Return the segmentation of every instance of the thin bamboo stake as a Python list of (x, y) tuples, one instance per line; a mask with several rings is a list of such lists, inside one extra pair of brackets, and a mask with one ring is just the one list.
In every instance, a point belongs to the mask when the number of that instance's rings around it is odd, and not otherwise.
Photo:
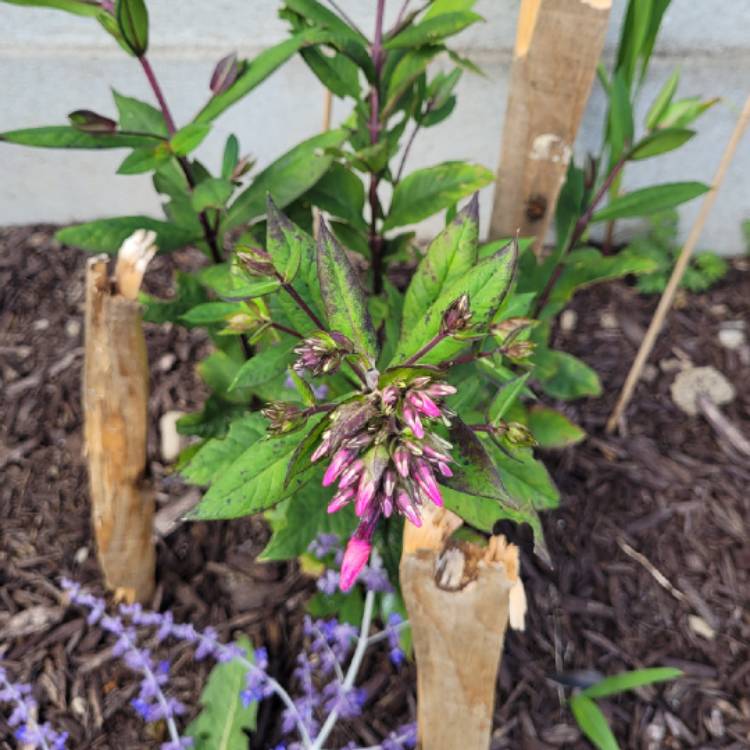
[(507, 544), (503, 536), (491, 537), (489, 547), (449, 541), (450, 534), (463, 523), (457, 515), (445, 510), (431, 511), (425, 506), (422, 527), (418, 529), (406, 523), (400, 576), (403, 595), (409, 615), (417, 665), (417, 703), (419, 747), (423, 750), (487, 750), (490, 743), (497, 677), (507, 625), (522, 629), (525, 610), (525, 597), (519, 575), (519, 552), (515, 545)]
[(617, 403), (606, 425), (606, 432), (611, 433), (617, 428), (639, 380), (642, 371), (648, 359), (670, 309), (675, 295), (717, 196), (743, 134), (750, 121), (750, 97), (749, 95), (723, 153), (712, 184), (712, 189), (705, 195), (701, 207), (675, 265), (674, 269), (626, 379)]
[(93, 524), (98, 556), (107, 585), (121, 598), (146, 602), (154, 592), (155, 550), (153, 535), (154, 497), (144, 479), (146, 463), (147, 409), (149, 375), (146, 347), (137, 295), (146, 267), (156, 251), (153, 232), (139, 230), (123, 244), (119, 252), (113, 279), (108, 276), (108, 255), (99, 255), (88, 260), (86, 278), (86, 324), (83, 399), (85, 423), (85, 450), (88, 463)]
[(592, 85), (605, 38), (612, 0), (522, 0), (519, 13), (508, 101), (505, 116), (490, 231), (492, 237), (513, 236), (519, 229), (522, 236), (536, 236), (535, 251), (539, 252), (553, 216), (560, 189), (564, 181), (574, 142)]

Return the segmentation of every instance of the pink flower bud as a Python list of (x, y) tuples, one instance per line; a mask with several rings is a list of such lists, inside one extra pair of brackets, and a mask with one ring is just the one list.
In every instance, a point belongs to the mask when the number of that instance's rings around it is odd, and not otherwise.
[(397, 471), (404, 478), (408, 477), (409, 473), (409, 453), (404, 448), (400, 447), (394, 451), (393, 457)]
[(320, 444), (311, 455), (311, 462), (314, 463), (322, 457), (327, 454), (330, 448), (330, 433), (326, 436), (325, 436)]
[(385, 496), (381, 501), (381, 507), (384, 517), (388, 518), (392, 515), (393, 509), (393, 502), (392, 497)]
[(411, 523), (417, 527), (421, 527), (422, 523), (421, 519), (410, 498), (406, 491), (400, 490), (397, 494), (396, 505), (400, 511)]
[(355, 452), (345, 449), (340, 449), (334, 456), (324, 475), (322, 483), (324, 487), (332, 484), (344, 470), (354, 457)]
[(448, 455), (440, 452), (436, 450), (430, 446), (425, 444), (423, 447), (424, 454), (430, 459), (440, 462), (448, 463), (453, 459)]
[(370, 541), (353, 536), (348, 542), (341, 565), (340, 576), (340, 587), (342, 591), (346, 592), (353, 586), (362, 569), (368, 561), (372, 547)]
[(348, 487), (348, 488), (338, 491), (327, 506), (327, 512), (330, 514), (336, 512), (350, 503), (355, 494), (355, 487)]
[(355, 483), (359, 478), (364, 465), (362, 459), (358, 459), (348, 466), (348, 467), (343, 473), (339, 482), (339, 489), (343, 489)]
[(422, 439), (424, 436), (424, 429), (417, 413), (412, 407), (407, 405), (403, 409), (403, 418), (407, 425), (412, 431), (417, 438)]
[(436, 506), (440, 507), (444, 506), (444, 502), (430, 465), (425, 460), (418, 460), (416, 467), (416, 479), (419, 486), (423, 490)]
[(452, 477), (453, 473), (449, 466), (444, 462), (440, 461), (442, 462), (438, 462), (438, 469), (442, 475), (442, 476), (447, 477)]
[(388, 498), (392, 497), (395, 489), (396, 483), (396, 478), (395, 474), (390, 468), (385, 471), (383, 482), (383, 489), (385, 497)]
[(211, 78), (209, 86), (213, 94), (219, 94), (226, 90), (234, 83), (238, 76), (238, 65), (236, 53), (231, 53), (220, 60), (217, 64)]
[(410, 395), (413, 405), (420, 411), (427, 416), (433, 418), (440, 417), (442, 413), (440, 409), (430, 397), (425, 393), (420, 393), (412, 392)]
[(440, 398), (446, 396), (455, 394), (458, 390), (453, 386), (446, 383), (433, 383), (423, 391), (433, 398)]
[(375, 494), (376, 488), (375, 482), (370, 478), (368, 474), (364, 472), (359, 483), (355, 507), (355, 513), (358, 517), (362, 517), (368, 510)]

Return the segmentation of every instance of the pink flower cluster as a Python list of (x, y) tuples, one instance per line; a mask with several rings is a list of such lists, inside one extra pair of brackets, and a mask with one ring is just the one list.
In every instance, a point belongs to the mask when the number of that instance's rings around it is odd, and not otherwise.
[(341, 590), (350, 589), (371, 554), (373, 531), (380, 516), (389, 517), (396, 511), (416, 526), (421, 526), (420, 508), (427, 500), (442, 508), (443, 500), (436, 476), (451, 477), (451, 444), (431, 430), (431, 423), (437, 421), (449, 425), (450, 412), (439, 404), (443, 398), (456, 392), (454, 386), (420, 375), (407, 384), (395, 383), (341, 405), (331, 415), (331, 425), (322, 435), (321, 443), (312, 455), (313, 462), (325, 456), (332, 456), (321, 483), (326, 487), (338, 482), (338, 488), (328, 506), (328, 512), (333, 513), (352, 503), (360, 522), (347, 546), (342, 563), (340, 580)]

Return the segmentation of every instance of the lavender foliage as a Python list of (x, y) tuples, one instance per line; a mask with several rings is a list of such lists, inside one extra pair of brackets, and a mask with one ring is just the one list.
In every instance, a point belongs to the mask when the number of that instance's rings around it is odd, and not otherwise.
[[(255, 650), (254, 662), (248, 661), (239, 645), (222, 643), (213, 627), (199, 631), (191, 624), (176, 623), (171, 612), (161, 613), (145, 610), (138, 604), (119, 606), (117, 614), (107, 614), (105, 601), (82, 589), (79, 584), (66, 580), (62, 584), (73, 603), (87, 611), (87, 623), (101, 628), (116, 637), (113, 654), (141, 677), (140, 690), (131, 705), (146, 722), (164, 720), (170, 739), (161, 745), (161, 750), (182, 750), (193, 746), (193, 738), (180, 736), (176, 720), (186, 712), (185, 706), (169, 694), (170, 667), (167, 661), (157, 661), (150, 650), (140, 645), (138, 628), (148, 628), (157, 644), (172, 639), (191, 644), (196, 660), (210, 658), (219, 663), (237, 659), (247, 671), (240, 698), (245, 706), (275, 695), (283, 701), (282, 732), (290, 738), (285, 750), (320, 748), (337, 721), (360, 715), (367, 699), (366, 692), (354, 684), (365, 648), (380, 640), (387, 640), (391, 659), (396, 665), (403, 659), (398, 635), (404, 624), (398, 615), (390, 617), (383, 632), (370, 636), (369, 629), (375, 590), (383, 590), (383, 570), (376, 555), (368, 567), (372, 570), (363, 579), (372, 578), (376, 586), (368, 591), (362, 626), (358, 628), (340, 621), (304, 618), (304, 630), (307, 646), (298, 656), (293, 674), (295, 692), (293, 697), (269, 674), (268, 654), (261, 648)], [(0, 670), (0, 701), (13, 703), (12, 726), (18, 725), (24, 741), (41, 750), (58, 750), (65, 747), (65, 735), (59, 735), (46, 725), (37, 728), (33, 722), (35, 704), (29, 695), (30, 686), (14, 686), (6, 680), (4, 671)], [(375, 747), (384, 750), (413, 747), (413, 731), (401, 728)], [(329, 536), (317, 539), (311, 546), (315, 551), (339, 557), (342, 553), (337, 537)]]

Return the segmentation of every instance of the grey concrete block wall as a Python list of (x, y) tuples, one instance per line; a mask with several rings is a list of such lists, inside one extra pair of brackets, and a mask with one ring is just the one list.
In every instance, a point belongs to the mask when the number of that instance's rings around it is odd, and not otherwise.
[[(22, 8), (0, 3), (0, 130), (64, 122), (68, 111), (84, 107), (105, 113), (114, 113), (110, 86), (129, 95), (152, 100), (137, 62), (126, 57), (95, 22), (52, 10)], [(723, 101), (700, 120), (698, 136), (678, 152), (631, 166), (626, 177), (626, 188), (656, 182), (691, 179), (710, 181), (750, 84), (750, 0), (673, 0), (666, 16), (648, 80), (639, 103), (640, 115), (676, 65), (683, 71), (679, 95), (721, 96)], [(159, 202), (147, 177), (121, 177), (113, 173), (126, 152), (61, 152), (0, 144), (0, 223), (65, 222), (126, 213), (160, 214)], [(278, 0), (150, 0), (152, 61), (179, 122), (185, 123), (206, 99), (208, 79), (215, 61), (231, 49), (249, 57), (285, 37), (284, 25), (276, 16)], [(418, 140), (408, 165), (413, 168), (449, 159), (468, 159), (496, 168), (519, 0), (479, 0), (477, 8), (488, 22), (468, 30), (457, 39), (458, 47), (484, 67), (487, 77), (465, 75), (459, 87), (459, 103), (454, 116)], [(244, 150), (255, 155), (260, 168), (321, 126), (323, 90), (299, 59), (293, 59), (240, 104), (222, 116), (198, 154), (210, 164), (217, 165), (226, 135), (236, 132)], [(723, 253), (745, 252), (739, 222), (750, 217), (750, 137), (744, 138), (700, 244)], [(580, 155), (599, 146), (604, 99), (595, 86), (575, 150)], [(373, 0), (341, 0), (350, 14), (365, 29), (372, 27)], [(605, 55), (611, 58), (618, 38), (625, 0), (615, 0)], [(682, 210), (683, 233), (698, 209), (697, 200)], [(484, 222), (489, 221), (490, 187), (482, 192)], [(342, 119), (347, 113), (347, 104), (336, 100), (333, 119)], [(420, 233), (431, 234), (438, 222), (421, 226)], [(390, 0), (391, 12), (401, 4)]]

